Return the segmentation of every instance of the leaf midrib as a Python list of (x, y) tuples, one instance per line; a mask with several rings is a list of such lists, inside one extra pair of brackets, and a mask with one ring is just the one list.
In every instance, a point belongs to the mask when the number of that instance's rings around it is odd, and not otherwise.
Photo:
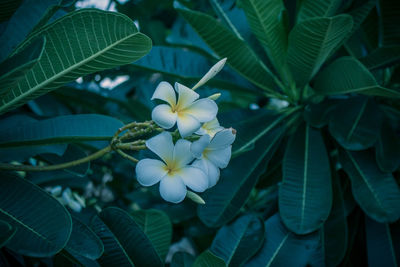
[(118, 45), (128, 39), (136, 35), (141, 35), (140, 31), (129, 35), (119, 40), (107, 47), (101, 50), (89, 57), (85, 59), (78, 63), (76, 63), (72, 65), (66, 69), (62, 71), (48, 79), (23, 93), (19, 95), (12, 100), (5, 104), (1, 106), (0, 107), (0, 112), (6, 109), (22, 99), (28, 95), (32, 94), (33, 93), (37, 90), (62, 77), (66, 74), (75, 69), (78, 68), (94, 59), (104, 53)]
[(347, 136), (346, 137), (346, 141), (349, 142), (357, 127), (365, 110), (366, 106), (368, 102), (368, 98), (367, 100), (366, 98), (360, 110), (359, 114), (358, 114), (354, 123)]
[(280, 243), (275, 251), (268, 262), (267, 261), (266, 267), (272, 266), (271, 265), (272, 263), (275, 258), (286, 241), (289, 236), (290, 233), (287, 233)]
[(308, 169), (309, 145), (309, 128), (306, 124), (305, 132), (305, 136), (304, 161), (303, 181), (303, 186), (302, 203), (301, 210), (300, 225), (300, 229), (303, 230), (304, 226), (304, 218), (306, 202), (307, 184)]

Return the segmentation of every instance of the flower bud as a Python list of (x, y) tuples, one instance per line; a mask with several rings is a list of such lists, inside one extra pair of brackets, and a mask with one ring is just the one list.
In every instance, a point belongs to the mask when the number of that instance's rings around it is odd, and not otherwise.
[(213, 66), (211, 68), (201, 79), (192, 89), (192, 90), (196, 90), (199, 87), (205, 84), (208, 80), (212, 79), (215, 75), (219, 73), (225, 64), (225, 63), (227, 59), (226, 57), (218, 62)]

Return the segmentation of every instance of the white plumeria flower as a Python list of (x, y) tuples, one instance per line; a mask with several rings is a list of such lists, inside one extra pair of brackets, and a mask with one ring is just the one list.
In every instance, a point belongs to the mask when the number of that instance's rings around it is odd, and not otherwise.
[(176, 123), (181, 136), (186, 137), (190, 135), (199, 129), (202, 123), (210, 121), (214, 119), (218, 111), (218, 108), (216, 104), (213, 100), (206, 98), (198, 100), (200, 94), (198, 94), (189, 88), (179, 83), (175, 83), (175, 89), (178, 94), (178, 100), (176, 100), (176, 94), (172, 86), (166, 82), (161, 82), (156, 89), (151, 99), (159, 99), (167, 102), (169, 104), (161, 104), (155, 107), (152, 112), (152, 117), (153, 121), (163, 128), (168, 129), (172, 128)]
[(200, 129), (195, 132), (195, 133), (199, 135), (203, 135), (208, 134), (212, 139), (216, 133), (224, 129), (224, 127), (220, 126), (219, 122), (218, 122), (217, 118), (203, 124), (200, 128)]
[(160, 181), (160, 185), (159, 189), (161, 197), (167, 201), (175, 203), (179, 203), (185, 198), (187, 191), (186, 186), (196, 192), (203, 192), (208, 187), (208, 180), (205, 173), (201, 169), (188, 165), (194, 158), (190, 150), (191, 142), (183, 139), (178, 140), (174, 146), (170, 132), (164, 132), (146, 141), (146, 146), (152, 151), (159, 156), (162, 160), (148, 159), (144, 159), (139, 161), (136, 166), (136, 175), (139, 183), (144, 186), (152, 186)]
[(231, 157), (231, 148), (236, 136), (236, 131), (231, 128), (217, 132), (215, 136), (211, 139), (210, 135), (206, 134), (200, 137), (200, 139), (192, 143), (191, 147), (191, 151), (197, 159), (193, 162), (192, 166), (195, 166), (201, 169), (207, 174), (208, 180), (208, 188), (212, 187), (218, 182), (220, 174), (219, 168), (225, 168), (228, 164)]

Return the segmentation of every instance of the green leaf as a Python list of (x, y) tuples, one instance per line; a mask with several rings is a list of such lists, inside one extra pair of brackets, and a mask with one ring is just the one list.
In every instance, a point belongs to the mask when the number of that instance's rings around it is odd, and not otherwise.
[(208, 250), (205, 251), (197, 257), (193, 265), (193, 267), (225, 267), (226, 265), (223, 259), (220, 258)]
[(360, 58), (360, 60), (368, 69), (372, 70), (384, 68), (389, 67), (396, 64), (400, 62), (400, 46), (394, 46), (392, 47), (380, 47), (376, 49), (363, 58)]
[(399, 168), (400, 164), (400, 140), (398, 135), (387, 120), (384, 120), (381, 129), (380, 134), (376, 143), (375, 142), (376, 160), (378, 165), (381, 170), (385, 172), (393, 172)]
[(325, 99), (325, 100), (319, 103), (314, 104), (312, 103), (306, 105), (304, 109), (303, 116), (304, 120), (311, 126), (317, 128), (322, 128), (327, 125), (332, 114), (332, 112), (336, 107), (337, 104), (340, 103), (340, 100), (330, 99)]
[(234, 218), (238, 213), (248, 198), (259, 177), (265, 170), (268, 163), (278, 146), (282, 136), (282, 130), (278, 129), (266, 134), (255, 143), (255, 149), (247, 152), (231, 160), (227, 168), (221, 171), (220, 181), (213, 187), (205, 192), (202, 196), (206, 203), (205, 205), (198, 206), (198, 215), (201, 221), (208, 226), (215, 227), (223, 225)]
[[(195, 84), (203, 77), (212, 66), (211, 62), (205, 57), (197, 53), (188, 50), (184, 50), (181, 48), (161, 46), (154, 46), (149, 54), (136, 62), (130, 64), (136, 68), (148, 70), (152, 72), (157, 72), (181, 79), (187, 84)], [(251, 84), (246, 81), (242, 78), (227, 71), (223, 70), (214, 78), (206, 83), (210, 86), (213, 86), (229, 90), (256, 94), (260, 92), (251, 89)]]
[(253, 215), (245, 215), (234, 221), (234, 222), (219, 229), (211, 246), (210, 251), (224, 260), (227, 266), (241, 266), (256, 253), (263, 243), (264, 237), (264, 224), (259, 218)]
[(348, 234), (347, 219), (342, 190), (337, 172), (333, 172), (332, 183), (332, 189), (333, 195), (332, 204), (332, 208), (328, 218), (324, 224), (323, 227), (325, 259), (326, 266), (338, 266), (343, 259), (346, 253), (348, 241)]
[(329, 215), (332, 204), (332, 198), (331, 175), (328, 156), (322, 136), (319, 130), (313, 128), (307, 125), (303, 125), (289, 138), (282, 164), (283, 178), (279, 193), (279, 208), (282, 219), (286, 226), (292, 231), (297, 234), (308, 234), (320, 228)]
[(65, 143), (100, 140), (110, 140), (114, 134), (123, 124), (118, 120), (108, 116), (93, 114), (83, 114), (81, 115), (66, 115), (40, 121), (28, 122), (16, 127), (0, 130), (0, 147), (15, 147), (56, 143)]
[(102, 242), (96, 234), (85, 224), (76, 218), (72, 217), (73, 226), (72, 227), (72, 232), (69, 240), (65, 247), (68, 252), (74, 255), (78, 255), (90, 259), (94, 260), (99, 258), (102, 254), (104, 250), (104, 247)]
[(337, 94), (356, 93), (388, 97), (393, 97), (400, 98), (400, 91), (382, 87), (377, 83), (374, 77), (363, 64), (353, 57), (341, 57), (333, 62), (316, 76), (313, 89), (318, 93), (326, 95)]
[(400, 22), (400, 2), (395, 0), (380, 0), (379, 5), (381, 12), (382, 26), (383, 38), (382, 42), (384, 46), (388, 46), (399, 45), (400, 41), (400, 30), (398, 26)]
[[(4, 60), (19, 44), (23, 42), (32, 31), (38, 26), (42, 25), (50, 18), (48, 17), (55, 13), (63, 0), (43, 0), (39, 1), (31, 0), (24, 0), (8, 22), (6, 29), (4, 31), (0, 37), (0, 62)], [(17, 3), (20, 1), (13, 1)]]
[(21, 4), (22, 0), (4, 0), (0, 2), (0, 22), (6, 21), (11, 17)]
[(158, 255), (156, 250), (148, 236), (143, 232), (139, 224), (126, 212), (118, 208), (111, 207), (103, 210), (99, 215), (101, 220), (100, 222), (99, 218), (93, 220), (93, 228), (102, 240), (104, 245), (105, 250), (102, 257), (98, 260), (102, 265), (107, 266), (111, 265), (116, 266), (121, 266), (122, 262), (129, 263), (130, 266), (136, 265), (141, 266), (163, 266), (163, 262)]
[[(13, 88), (3, 97), (0, 107), (0, 114), (13, 109), (40, 95), (44, 94), (56, 88), (81, 76), (98, 71), (130, 63), (142, 57), (150, 51), (152, 41), (146, 36), (138, 32), (132, 20), (122, 14), (90, 9), (82, 9), (70, 13), (37, 31), (27, 39), (26, 44), (39, 37), (46, 36), (46, 47), (41, 59), (24, 78), (19, 81), (17, 86)], [(22, 45), (16, 52), (26, 47)]]
[(11, 88), (16, 85), (19, 79), (21, 78), (40, 60), (44, 50), (45, 44), (45, 39), (41, 38), (34, 41), (30, 44), (25, 47), (21, 52), (7, 59), (0, 64), (0, 96), (4, 95), (7, 91), (8, 88)]
[(353, 152), (340, 150), (339, 159), (344, 169), (351, 179), (352, 190), (354, 198), (366, 214), (375, 220), (382, 223), (393, 222), (400, 218), (400, 189), (391, 173), (385, 173), (380, 170), (375, 161), (374, 154), (370, 151), (361, 151)]
[(172, 267), (191, 267), (193, 264), (195, 260), (194, 256), (186, 252), (179, 251), (175, 253), (174, 252), (170, 265)]
[(376, 5), (377, 0), (366, 0), (365, 3), (364, 3), (350, 11), (348, 14), (352, 16), (353, 20), (353, 27), (349, 35), (353, 35), (353, 33), (357, 30), (367, 17), (371, 11)]
[(16, 228), (11, 226), (10, 224), (5, 221), (1, 220), (0, 221), (0, 248), (2, 248), (14, 235), (16, 231)]
[(332, 112), (331, 118), (329, 122), (329, 130), (331, 134), (342, 147), (349, 150), (362, 150), (373, 146), (375, 143), (378, 137), (382, 121), (382, 115), (374, 100), (366, 97), (353, 97), (342, 101)]
[(327, 58), (335, 51), (347, 36), (353, 26), (352, 19), (349, 15), (338, 15), (330, 18), (316, 18), (304, 21), (296, 25), (289, 34), (288, 45), (288, 53), (287, 58), (289, 66), (297, 83), (297, 87), (302, 87), (309, 82), (318, 71)]
[(318, 17), (330, 17), (335, 15), (337, 10), (341, 7), (342, 1), (340, 0), (302, 0), (299, 5), (297, 14), (296, 18), (298, 23), (306, 20)]
[(290, 79), (286, 62), (286, 54), (288, 41), (288, 37), (286, 9), (282, 0), (274, 0), (270, 1), (258, 0), (241, 0), (239, 5), (244, 9), (247, 19), (252, 31), (265, 49), (268, 56), (283, 80), (287, 80)]
[(16, 228), (16, 232), (12, 239), (7, 242), (6, 247), (20, 254), (32, 257), (48, 257), (57, 253), (64, 248), (71, 234), (72, 228), (71, 216), (63, 206), (46, 192), (37, 186), (14, 174), (10, 173), (2, 172), (0, 182), (0, 219), (5, 221)]
[(240, 39), (232, 32), (212, 17), (206, 14), (184, 8), (175, 0), (174, 5), (176, 9), (190, 24), (213, 51), (220, 57), (228, 57), (227, 63), (236, 71), (251, 82), (267, 91), (273, 91), (275, 84), (271, 73), (264, 64), (260, 61), (258, 57), (244, 41)]
[(141, 228), (144, 233), (150, 241), (160, 258), (164, 260), (168, 252), (172, 237), (172, 225), (170, 220), (168, 216), (164, 212), (157, 210), (141, 210), (133, 213), (132, 215), (135, 221)]
[(276, 214), (265, 221), (265, 237), (263, 246), (261, 250), (245, 265), (250, 267), (267, 266), (323, 266), (323, 257), (320, 234), (317, 232), (306, 235), (297, 235), (291, 232), (285, 227), (281, 221), (279, 214)]
[(368, 261), (368, 266), (371, 267), (381, 267), (379, 266), (391, 267), (391, 266), (395, 267), (399, 266), (396, 257), (396, 252), (392, 238), (390, 228), (388, 223), (379, 223), (371, 219), (367, 216), (365, 216), (366, 238), (367, 243)]

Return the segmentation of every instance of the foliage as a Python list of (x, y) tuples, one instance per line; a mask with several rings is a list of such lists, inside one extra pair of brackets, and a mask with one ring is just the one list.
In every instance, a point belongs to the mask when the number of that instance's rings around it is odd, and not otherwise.
[[(396, 0), (282, 0), (138, 1), (109, 1), (118, 13), (91, 8), (77, 8), (75, 1), (61, 0), (0, 2), (0, 265), (11, 266), (274, 266), (394, 266), (400, 265), (400, 104), (400, 2)], [(176, 82), (193, 87), (213, 65), (222, 58), (227, 58), (226, 65), (217, 75), (196, 91), (202, 97), (212, 96), (219, 108), (218, 120), (223, 125), (235, 129), (236, 136), (229, 165), (221, 170), (218, 183), (202, 193), (188, 192), (184, 201), (178, 204), (167, 203), (160, 196), (157, 185), (142, 188), (135, 176), (135, 164), (141, 159), (155, 157), (146, 148), (146, 141), (163, 130), (152, 119), (150, 111), (160, 103), (150, 99), (160, 81)], [(173, 128), (172, 136), (176, 142), (179, 132)], [(198, 136), (184, 136), (193, 143)]]

